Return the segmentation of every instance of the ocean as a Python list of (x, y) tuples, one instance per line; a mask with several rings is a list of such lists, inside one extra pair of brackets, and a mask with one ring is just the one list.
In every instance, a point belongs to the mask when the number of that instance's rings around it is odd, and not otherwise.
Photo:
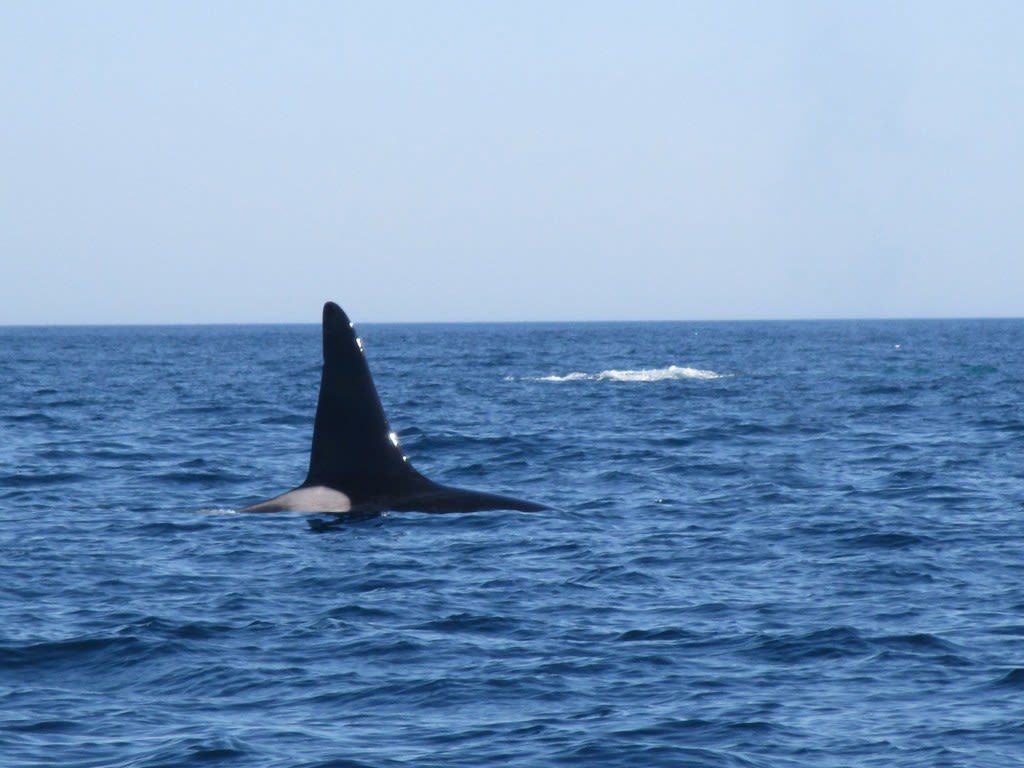
[(560, 324), (360, 325), (367, 356), (392, 427), (415, 468), (439, 482), (526, 498), (550, 506), (544, 512), (392, 513), (314, 531), (302, 514), (238, 514), (232, 510), (291, 488), (305, 477), (321, 359), (319, 326), (0, 327), (0, 766), (207, 767), (588, 766), (993, 766), (1024, 765), (1024, 320), (903, 321)]

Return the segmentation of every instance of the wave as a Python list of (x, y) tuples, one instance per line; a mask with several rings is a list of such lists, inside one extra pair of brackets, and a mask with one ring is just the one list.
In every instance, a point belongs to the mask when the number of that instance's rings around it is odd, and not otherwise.
[(709, 370), (671, 365), (664, 368), (632, 370), (607, 370), (597, 373), (574, 372), (562, 375), (552, 375), (534, 378), (535, 381), (559, 382), (590, 381), (651, 382), (669, 380), (713, 380), (727, 377), (728, 375)]

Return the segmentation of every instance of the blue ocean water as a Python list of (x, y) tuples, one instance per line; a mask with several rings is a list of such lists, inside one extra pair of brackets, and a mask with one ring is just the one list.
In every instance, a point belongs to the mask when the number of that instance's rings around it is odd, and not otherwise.
[(1024, 766), (1024, 321), (948, 321), (360, 326), (369, 361), (392, 425), (416, 468), (437, 481), (529, 498), (552, 506), (542, 513), (390, 514), (315, 532), (299, 514), (234, 514), (232, 509), (292, 487), (304, 477), (319, 377), (319, 326), (0, 328), (0, 764), (7, 766), (825, 766)]

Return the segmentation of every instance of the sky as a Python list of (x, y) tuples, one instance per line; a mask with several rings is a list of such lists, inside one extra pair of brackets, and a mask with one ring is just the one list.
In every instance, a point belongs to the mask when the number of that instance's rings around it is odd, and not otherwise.
[(1015, 0), (846, 2), (595, 0), (288, 2), (38, 1), (0, 3), (0, 324), (318, 322), (322, 301), (335, 300), (360, 322), (589, 320), (674, 320), (1024, 316), (1024, 4)]

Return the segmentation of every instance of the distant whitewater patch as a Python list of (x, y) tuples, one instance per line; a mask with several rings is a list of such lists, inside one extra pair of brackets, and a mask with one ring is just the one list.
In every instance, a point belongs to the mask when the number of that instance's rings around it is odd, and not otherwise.
[(584, 381), (651, 382), (669, 380), (713, 380), (729, 376), (714, 371), (673, 365), (665, 368), (633, 370), (608, 370), (597, 373), (574, 372), (563, 375), (552, 375), (534, 378), (535, 381), (561, 382)]

